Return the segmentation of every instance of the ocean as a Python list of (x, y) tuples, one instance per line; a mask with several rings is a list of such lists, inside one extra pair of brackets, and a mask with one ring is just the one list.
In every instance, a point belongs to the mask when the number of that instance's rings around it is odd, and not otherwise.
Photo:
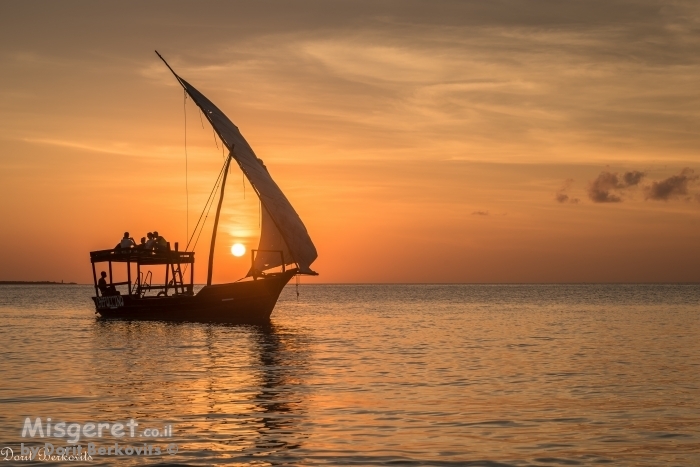
[[(34, 447), (43, 465), (341, 465), (558, 466), (610, 464), (617, 466), (700, 466), (700, 285), (592, 285), (300, 285), (298, 299), (294, 285), (286, 287), (267, 327), (185, 323), (96, 321), (89, 285), (0, 285), (0, 464), (23, 464), (22, 453)], [(98, 424), (107, 424), (100, 437), (95, 433)], [(91, 446), (95, 455), (83, 457)]]

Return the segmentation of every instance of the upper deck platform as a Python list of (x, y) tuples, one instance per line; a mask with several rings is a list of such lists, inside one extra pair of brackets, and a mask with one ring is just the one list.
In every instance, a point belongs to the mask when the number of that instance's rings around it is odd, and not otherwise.
[(148, 250), (131, 248), (129, 249), (116, 249), (92, 251), (90, 254), (91, 263), (106, 262), (120, 262), (124, 263), (128, 262), (143, 265), (184, 264), (194, 264), (194, 252), (177, 251), (167, 250)]

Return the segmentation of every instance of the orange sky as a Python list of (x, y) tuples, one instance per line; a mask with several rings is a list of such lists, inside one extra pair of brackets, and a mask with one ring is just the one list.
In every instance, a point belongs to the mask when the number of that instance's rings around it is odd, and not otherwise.
[[(113, 247), (126, 229), (137, 239), (155, 228), (171, 242), (185, 243), (186, 217), (183, 91), (152, 50), (158, 49), (179, 74), (216, 103), (237, 125), (303, 219), (320, 255), (312, 267), (322, 275), (304, 282), (509, 282), (700, 281), (700, 160), (700, 6), (694, 2), (383, 2), (179, 2), (6, 1), (0, 3), (0, 280), (46, 280), (90, 282), (89, 250)], [(246, 272), (250, 257), (234, 258), (228, 250), (235, 241), (255, 248), (258, 234), (258, 206), (246, 181), (246, 200), (238, 168), (230, 176), (217, 246), (214, 281), (236, 280)], [(207, 122), (203, 130), (195, 105), (187, 101), (190, 228), (194, 225), (223, 161)], [(204, 282), (211, 216), (197, 249), (197, 282)]]

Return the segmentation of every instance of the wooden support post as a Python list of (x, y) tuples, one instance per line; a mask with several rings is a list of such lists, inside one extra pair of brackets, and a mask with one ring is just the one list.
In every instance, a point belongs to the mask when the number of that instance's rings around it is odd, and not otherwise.
[(173, 286), (175, 290), (175, 294), (179, 294), (180, 292), (178, 285), (177, 269), (175, 267), (175, 263), (171, 263), (170, 268), (171, 268), (172, 276)]
[[(174, 264), (172, 268), (174, 285), (176, 289), (176, 293), (180, 293), (184, 293), (184, 284), (182, 279), (181, 266), (179, 259), (180, 257), (178, 253), (177, 258), (178, 256), (177, 270), (175, 269)], [(176, 270), (179, 271), (180, 291), (178, 292), (176, 274)], [(174, 243), (175, 252), (177, 253), (179, 250), (179, 241)]]
[(193, 260), (191, 264), (190, 262), (190, 276), (189, 293), (192, 294), (193, 294), (193, 290), (194, 274), (194, 262)]
[(166, 265), (166, 270), (165, 283), (164, 294), (167, 298), (168, 287), (169, 275), (169, 268), (170, 264), (169, 261)]
[(92, 264), (93, 279), (95, 291), (95, 295), (96, 297), (99, 296), (97, 284), (96, 271), (94, 262), (91, 262)]
[(128, 295), (131, 295), (131, 274), (130, 261), (127, 261), (127, 273), (128, 291)]

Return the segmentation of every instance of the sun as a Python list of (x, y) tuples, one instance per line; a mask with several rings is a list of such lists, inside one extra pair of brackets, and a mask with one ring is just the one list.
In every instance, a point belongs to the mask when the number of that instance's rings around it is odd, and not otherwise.
[(237, 243), (231, 247), (231, 251), (234, 256), (239, 257), (245, 254), (246, 250), (245, 246), (243, 244)]

